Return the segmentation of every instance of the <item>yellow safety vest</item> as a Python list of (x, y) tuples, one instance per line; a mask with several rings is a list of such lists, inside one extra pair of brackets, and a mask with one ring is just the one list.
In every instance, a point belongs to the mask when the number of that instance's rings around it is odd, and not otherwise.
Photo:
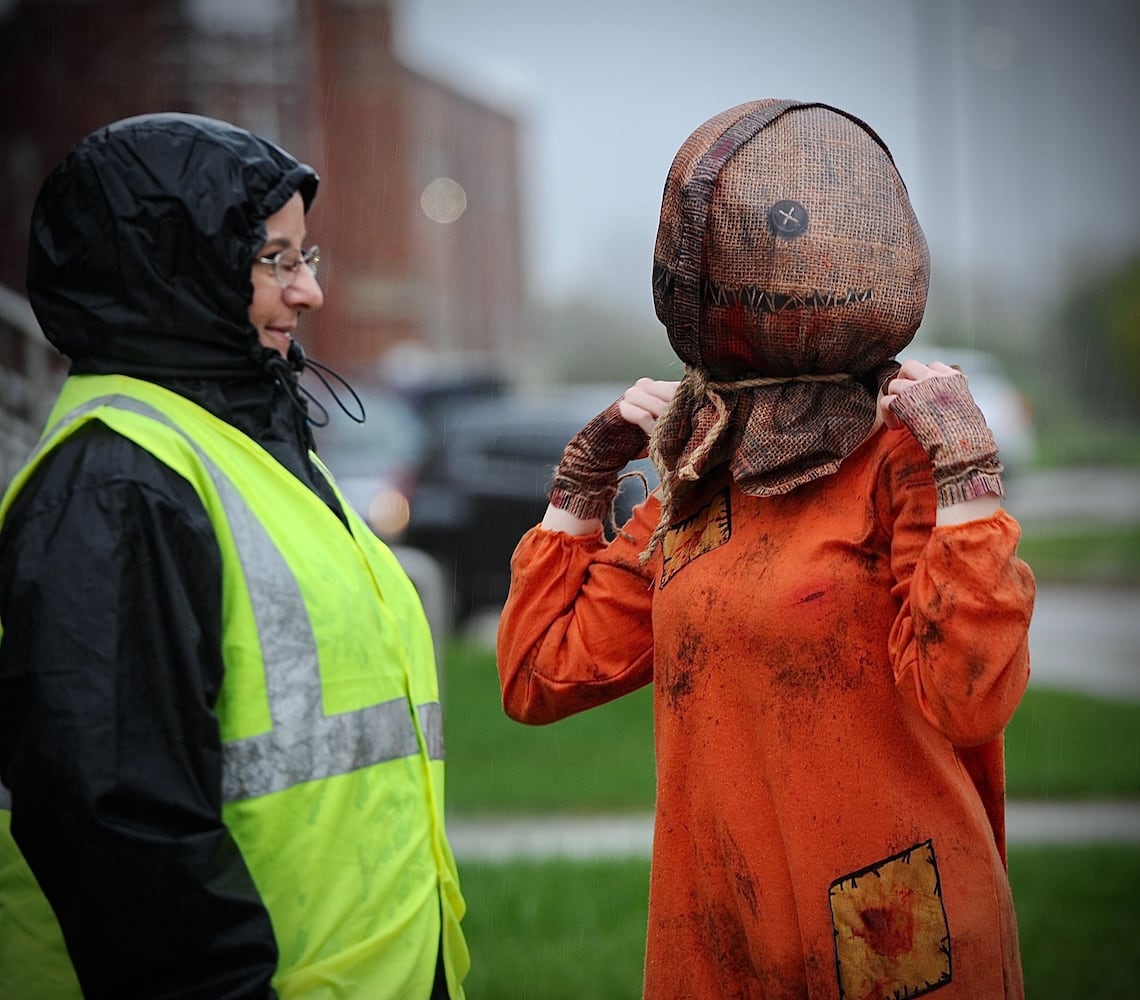
[[(282, 1000), (400, 999), (429, 996), (442, 929), (444, 961), (452, 996), (458, 998), (470, 962), (460, 925), (465, 908), (445, 831), (442, 722), (430, 630), (414, 587), (393, 556), (340, 497), (352, 534), (321, 500), (248, 437), (185, 398), (141, 379), (109, 375), (71, 377), (66, 381), (39, 446), (0, 504), (0, 521), (42, 455), (87, 422), (99, 421), (149, 451), (193, 485), (210, 516), (222, 555), (225, 677), (216, 706), (223, 751), (223, 819), (239, 847), (273, 923), (280, 955), (274, 986)], [(35, 996), (31, 983), (54, 981), (52, 997), (80, 996), (70, 964), (45, 952), (64, 948), (58, 925), (9, 834), (11, 798), (0, 785), (0, 999)]]

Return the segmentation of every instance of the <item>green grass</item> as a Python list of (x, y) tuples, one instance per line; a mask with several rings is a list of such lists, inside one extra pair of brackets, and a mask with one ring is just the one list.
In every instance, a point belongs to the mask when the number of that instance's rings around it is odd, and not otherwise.
[(461, 864), (460, 878), (469, 909), (463, 923), (472, 957), (472, 968), (465, 985), (468, 997), (501, 1000), (629, 1000), (640, 997), (646, 931), (649, 863), (647, 859), (586, 862), (563, 861)]
[[(588, 862), (551, 861), (461, 865), (461, 878), (470, 909), (464, 923), (474, 963), (466, 984), (469, 997), (502, 1000), (624, 1000), (639, 997), (647, 914), (648, 860), (638, 859)], [(1140, 972), (1140, 910), (1134, 899), (1140, 883), (1140, 845), (1100, 845), (1076, 847), (1013, 847), (1010, 852), (1010, 873), (1017, 908), (1027, 997), (1054, 1000), (1101, 1000), (1134, 995)]]
[(1030, 689), (1025, 695), (1006, 732), (1007, 797), (1012, 798), (1041, 798), (1064, 799), (1114, 798), (1140, 799), (1140, 702), (1115, 701), (1046, 688)]
[[(448, 807), (454, 813), (587, 813), (652, 810), (654, 799), (651, 691), (647, 688), (611, 703), (546, 727), (527, 727), (512, 721), (503, 714), (493, 653), (479, 646), (454, 641), (446, 651), (445, 714), (448, 755)], [(1010, 798), (1140, 798), (1140, 702), (1118, 702), (1058, 690), (1030, 688), (1007, 731), (1007, 787)]]
[(1029, 564), (1039, 582), (1085, 583), (1140, 586), (1140, 524), (1089, 526), (1067, 525), (1048, 528), (1027, 527), (1018, 548), (1018, 555)]
[(652, 693), (648, 687), (616, 701), (545, 727), (524, 726), (507, 718), (502, 709), (498, 676), (492, 651), (456, 640), (447, 647), (443, 698), (447, 748), (447, 795), (449, 812), (466, 813), (610, 812), (653, 809), (654, 797), (654, 759), (652, 741)]
[(1136, 904), (1136, 893), (1140, 886), (1140, 844), (1069, 847), (1014, 847), (1010, 849), (1010, 875), (1017, 911), (1027, 997), (1055, 1000), (1098, 1000), (1136, 995), (1140, 972), (1140, 908)]
[(1140, 428), (1132, 421), (1109, 422), (1067, 417), (1050, 419), (1038, 429), (1036, 464), (1045, 467), (1092, 466), (1101, 465), (1140, 466)]

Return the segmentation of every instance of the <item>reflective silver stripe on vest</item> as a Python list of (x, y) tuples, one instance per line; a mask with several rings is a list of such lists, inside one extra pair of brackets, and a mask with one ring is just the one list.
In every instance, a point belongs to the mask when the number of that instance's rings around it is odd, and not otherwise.
[[(250, 588), (250, 599), (264, 662), (272, 729), (268, 732), (223, 745), (223, 800), (236, 801), (283, 790), (301, 782), (329, 777), (370, 765), (418, 754), (419, 742), (407, 700), (400, 698), (332, 716), (324, 715), (317, 649), (308, 615), (297, 581), (268, 533), (231, 482), (194, 440), (158, 409), (128, 396), (113, 395), (89, 401), (67, 415), (56, 427), (61, 428), (104, 404), (158, 421), (179, 433), (193, 448), (212, 480), (226, 513), (240, 561), (248, 577), (274, 581), (269, 589)], [(438, 701), (417, 705), (417, 713), (430, 759), (444, 758), (442, 715)]]

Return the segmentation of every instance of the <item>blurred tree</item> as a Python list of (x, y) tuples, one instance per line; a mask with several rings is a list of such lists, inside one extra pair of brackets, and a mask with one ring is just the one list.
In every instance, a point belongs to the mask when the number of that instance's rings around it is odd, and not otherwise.
[(1074, 286), (1064, 299), (1056, 329), (1056, 350), (1082, 403), (1091, 416), (1114, 422), (1140, 419), (1140, 254), (1139, 250), (1123, 263), (1094, 275)]
[(632, 382), (643, 376), (665, 379), (680, 379), (684, 368), (671, 349), (665, 329), (650, 312), (644, 321), (625, 313), (610, 309), (600, 302), (581, 299), (570, 299), (557, 304), (540, 306), (534, 313), (535, 346), (539, 352), (534, 367), (541, 377), (554, 382)]

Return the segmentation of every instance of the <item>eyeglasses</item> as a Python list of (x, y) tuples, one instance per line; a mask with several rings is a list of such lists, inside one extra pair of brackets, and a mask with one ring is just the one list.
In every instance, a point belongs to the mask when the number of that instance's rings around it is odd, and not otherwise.
[(316, 276), (320, 259), (320, 249), (315, 245), (306, 250), (300, 250), (296, 248), (287, 248), (272, 256), (255, 257), (255, 263), (271, 266), (278, 284), (283, 288), (287, 288), (293, 284), (300, 275), (302, 265), (307, 266), (312, 274)]

